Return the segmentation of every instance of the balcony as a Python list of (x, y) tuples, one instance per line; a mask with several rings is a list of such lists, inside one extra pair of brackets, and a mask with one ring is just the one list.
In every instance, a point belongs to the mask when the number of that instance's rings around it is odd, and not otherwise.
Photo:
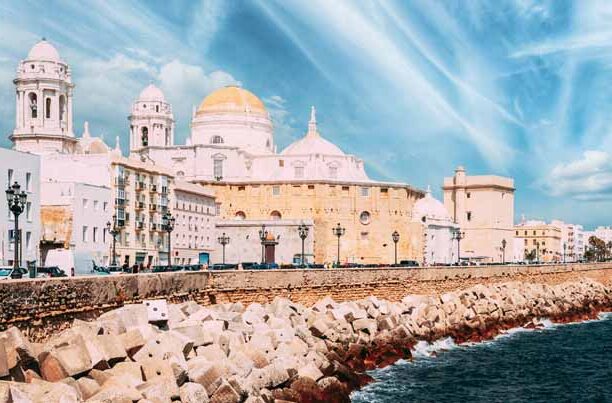
[(136, 229), (138, 230), (142, 230), (145, 228), (145, 224), (144, 221), (136, 221)]
[(115, 185), (122, 187), (127, 186), (128, 182), (127, 178), (123, 177), (119, 177), (115, 178)]
[(149, 206), (149, 210), (152, 211), (157, 211), (157, 205), (153, 204), (152, 204), (150, 205)]
[(135, 207), (137, 210), (141, 210), (145, 208), (145, 203), (141, 201), (137, 201)]
[(150, 191), (154, 193), (158, 192), (157, 191), (157, 185), (153, 184), (150, 184)]
[(160, 225), (156, 223), (151, 223), (150, 225), (150, 229), (153, 231), (157, 231), (161, 230)]
[(115, 200), (115, 206), (118, 207), (124, 207), (128, 205), (129, 203), (129, 199), (122, 199), (118, 198), (116, 199)]
[(168, 188), (166, 186), (162, 186), (161, 189), (161, 193), (163, 194), (167, 194), (168, 192)]
[(162, 206), (164, 205), (160, 206), (159, 205), (159, 210), (164, 213), (166, 213), (168, 211), (168, 207), (166, 206)]

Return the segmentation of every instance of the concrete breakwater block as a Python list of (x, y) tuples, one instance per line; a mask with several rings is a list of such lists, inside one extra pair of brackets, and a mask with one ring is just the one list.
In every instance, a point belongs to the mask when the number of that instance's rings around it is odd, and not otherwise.
[(584, 319), (612, 306), (612, 289), (588, 279), (551, 286), (516, 282), (474, 286), (440, 295), (408, 295), (396, 303), (372, 297), (354, 301), (338, 302), (327, 296), (309, 308), (278, 296), (270, 305), (229, 303), (203, 307), (192, 301), (170, 305), (164, 300), (153, 300), (124, 306), (105, 313), (92, 322), (75, 321), (72, 327), (52, 335), (45, 343), (31, 343), (16, 326), (0, 333), (0, 403), (29, 402), (207, 402), (350, 402), (348, 393), (370, 381), (364, 370), (390, 365), (400, 358), (411, 358), (410, 350), (420, 339), (429, 341), (450, 336), (458, 342), (489, 338), (504, 329), (521, 325), (538, 326), (538, 318), (557, 320)]

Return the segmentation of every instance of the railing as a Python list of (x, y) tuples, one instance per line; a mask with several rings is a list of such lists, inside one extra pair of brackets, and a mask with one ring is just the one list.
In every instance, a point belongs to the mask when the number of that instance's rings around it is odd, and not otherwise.
[(153, 184), (151, 184), (150, 187), (151, 192), (157, 192), (157, 185)]
[(150, 211), (157, 211), (157, 206), (153, 204), (152, 203), (149, 207)]
[(135, 208), (140, 210), (145, 208), (145, 203), (141, 201), (137, 201), (136, 204)]
[(144, 229), (144, 225), (145, 225), (143, 221), (136, 221), (136, 228), (141, 230)]
[(146, 184), (143, 182), (136, 182), (136, 190), (141, 191), (145, 190), (146, 188)]

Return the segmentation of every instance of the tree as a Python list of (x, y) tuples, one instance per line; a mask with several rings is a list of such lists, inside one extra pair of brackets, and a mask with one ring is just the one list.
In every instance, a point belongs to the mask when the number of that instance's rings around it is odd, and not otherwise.
[(525, 250), (525, 260), (532, 262), (536, 259), (537, 255), (537, 253), (535, 249), (533, 249), (530, 251)]
[(589, 239), (590, 250), (592, 251), (592, 256), (594, 260), (601, 261), (605, 260), (607, 253), (607, 247), (606, 242), (595, 236), (591, 236)]

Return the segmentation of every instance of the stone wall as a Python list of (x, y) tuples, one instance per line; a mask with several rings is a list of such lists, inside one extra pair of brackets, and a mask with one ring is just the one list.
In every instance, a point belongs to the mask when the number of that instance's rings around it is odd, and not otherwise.
[(481, 266), (466, 268), (368, 269), (249, 271), (169, 273), (46, 279), (29, 279), (0, 282), (0, 331), (14, 323), (34, 339), (44, 338), (47, 333), (66, 327), (74, 318), (87, 320), (96, 317), (101, 313), (127, 303), (137, 302), (147, 298), (166, 298), (174, 302), (192, 300), (205, 304), (239, 301), (244, 303), (259, 302), (270, 302), (277, 296), (287, 297), (293, 301), (309, 305), (328, 294), (338, 301), (354, 300), (372, 295), (391, 301), (397, 301), (407, 294), (421, 294), (440, 293), (463, 288), (476, 284), (511, 281), (535, 282), (553, 284), (583, 277), (588, 277), (606, 284), (612, 284), (612, 263), (533, 266)]

